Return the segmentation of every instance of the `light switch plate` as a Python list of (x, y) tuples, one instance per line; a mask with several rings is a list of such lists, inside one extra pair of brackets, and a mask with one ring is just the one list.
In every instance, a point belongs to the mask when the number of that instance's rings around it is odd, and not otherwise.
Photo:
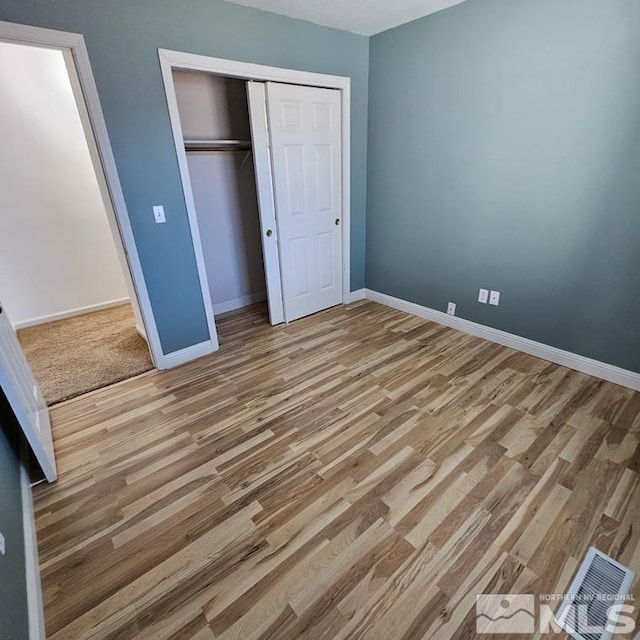
[(163, 205), (154, 205), (153, 210), (155, 222), (158, 224), (166, 222), (166, 219)]
[(493, 291), (493, 289), (490, 293), (489, 302), (489, 304), (496, 306), (500, 305), (499, 304), (500, 298), (500, 292), (498, 291)]
[(5, 540), (4, 536), (0, 531), (0, 555), (5, 555)]
[(479, 291), (478, 302), (485, 304), (488, 302), (489, 294), (489, 290), (480, 288)]

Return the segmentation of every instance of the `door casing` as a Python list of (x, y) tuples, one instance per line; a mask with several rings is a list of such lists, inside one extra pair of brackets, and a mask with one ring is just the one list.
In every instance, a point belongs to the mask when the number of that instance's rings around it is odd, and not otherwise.
[(205, 266), (203, 248), (199, 232), (195, 203), (193, 196), (184, 141), (172, 71), (177, 70), (189, 70), (245, 80), (268, 81), (334, 89), (341, 91), (341, 139), (342, 219), (342, 278), (343, 304), (350, 302), (350, 124), (351, 80), (347, 77), (328, 75), (230, 60), (163, 49), (158, 52), (181, 178), (202, 294), (210, 336), (215, 350), (219, 347), (209, 286)]

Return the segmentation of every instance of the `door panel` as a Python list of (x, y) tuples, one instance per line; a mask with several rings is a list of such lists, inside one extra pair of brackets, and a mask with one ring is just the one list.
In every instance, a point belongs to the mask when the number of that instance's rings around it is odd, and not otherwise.
[(322, 291), (335, 287), (336, 281), (336, 275), (334, 267), (335, 261), (335, 234), (331, 232), (319, 234), (318, 238), (319, 248), (319, 271), (320, 279), (319, 284)]
[(285, 317), (290, 321), (338, 304), (342, 303), (342, 235), (340, 226), (341, 218), (341, 146), (340, 91), (275, 83), (266, 83), (266, 94), (273, 168), (273, 179)]
[(321, 185), (327, 185), (327, 188), (320, 188), (316, 190), (316, 208), (319, 213), (324, 213), (334, 211), (335, 206), (333, 199), (335, 192), (340, 190), (335, 188), (333, 181), (336, 173), (333, 166), (333, 157), (331, 145), (319, 145), (314, 148), (315, 158), (316, 184)]
[(57, 477), (57, 472), (48, 409), (45, 401), (32, 373), (12, 326), (0, 302), (0, 385), (15, 415), (36, 458), (49, 482), (54, 481)]
[(247, 82), (247, 92), (251, 125), (254, 165), (255, 169), (263, 252), (268, 303), (271, 324), (276, 325), (284, 322), (284, 312), (281, 283), (280, 262), (278, 247), (278, 233), (275, 215), (271, 162), (267, 121), (265, 84), (256, 82)]
[(305, 296), (311, 296), (311, 286), (308, 261), (307, 256), (309, 251), (308, 244), (308, 237), (293, 238), (290, 243), (291, 247), (292, 274), (293, 290), (293, 295), (295, 299), (299, 299)]
[(305, 188), (306, 182), (304, 156), (304, 148), (300, 145), (288, 145), (283, 148), (284, 156), (284, 185), (286, 189), (286, 199), (283, 205), (283, 209), (291, 215), (304, 215), (306, 210), (305, 197)]

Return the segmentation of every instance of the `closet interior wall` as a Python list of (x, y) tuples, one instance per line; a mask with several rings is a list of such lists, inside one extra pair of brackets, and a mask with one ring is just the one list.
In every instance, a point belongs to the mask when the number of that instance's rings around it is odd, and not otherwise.
[[(215, 315), (267, 299), (254, 166), (250, 150), (245, 145), (238, 149), (199, 150), (187, 152), (188, 164), (212, 302)], [(221, 77), (199, 72), (173, 71), (173, 75), (182, 129), (185, 141), (251, 141), (251, 134), (245, 81)]]

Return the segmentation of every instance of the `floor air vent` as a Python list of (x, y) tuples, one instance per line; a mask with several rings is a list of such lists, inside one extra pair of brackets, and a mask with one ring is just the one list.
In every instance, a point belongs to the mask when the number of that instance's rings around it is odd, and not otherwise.
[(608, 640), (615, 629), (618, 609), (610, 610), (612, 606), (628, 604), (625, 599), (634, 576), (633, 572), (597, 549), (591, 547), (577, 573), (556, 616), (558, 624), (576, 640)]

